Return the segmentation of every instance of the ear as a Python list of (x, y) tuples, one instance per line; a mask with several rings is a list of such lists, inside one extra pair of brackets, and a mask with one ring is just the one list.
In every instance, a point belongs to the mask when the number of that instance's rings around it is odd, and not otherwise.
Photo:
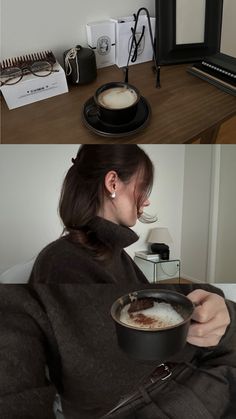
[(114, 171), (110, 171), (106, 174), (105, 178), (104, 183), (106, 191), (110, 194), (116, 192), (118, 184), (118, 180), (119, 180), (117, 173)]

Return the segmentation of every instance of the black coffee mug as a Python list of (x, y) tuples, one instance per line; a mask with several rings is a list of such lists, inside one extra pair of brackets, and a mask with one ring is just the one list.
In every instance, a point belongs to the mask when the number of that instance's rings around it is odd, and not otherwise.
[[(93, 114), (96, 113), (100, 120), (105, 123), (111, 125), (119, 125), (128, 124), (136, 116), (138, 104), (140, 100), (140, 94), (137, 88), (127, 83), (121, 82), (112, 82), (105, 84), (98, 88), (94, 95), (95, 109), (93, 109)], [(118, 88), (123, 96), (128, 89), (129, 93), (129, 97), (125, 98), (123, 97), (121, 101), (120, 105), (117, 105), (115, 95), (112, 99), (108, 106), (106, 103), (106, 91), (109, 96), (113, 89), (117, 90)]]
[[(126, 352), (130, 356), (135, 359), (150, 361), (152, 360), (162, 362), (182, 350), (185, 346), (189, 327), (194, 309), (194, 305), (186, 296), (174, 291), (159, 289), (148, 289), (144, 290), (136, 291), (121, 297), (113, 303), (111, 310), (111, 315), (115, 323), (118, 343), (122, 350)], [(171, 305), (184, 320), (176, 325), (155, 329), (147, 329), (130, 326), (120, 321), (121, 310), (128, 304), (135, 300), (149, 298), (167, 303)]]

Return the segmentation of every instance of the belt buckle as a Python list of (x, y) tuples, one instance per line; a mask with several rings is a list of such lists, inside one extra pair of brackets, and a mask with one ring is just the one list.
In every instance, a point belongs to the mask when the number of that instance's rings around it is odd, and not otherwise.
[(162, 381), (164, 381), (171, 377), (172, 376), (172, 372), (168, 364), (163, 363), (159, 365), (158, 366), (152, 374), (150, 378), (150, 380), (152, 384), (156, 382), (159, 378)]
[[(168, 378), (172, 376), (172, 372), (171, 368), (174, 367), (170, 364), (165, 363), (167, 364), (163, 363), (156, 368), (148, 379), (149, 380), (144, 383), (144, 386), (146, 383), (147, 387), (146, 387), (147, 389), (150, 385), (150, 381), (152, 385), (153, 384), (159, 380), (164, 381), (168, 379)], [(139, 395), (139, 391), (135, 391), (135, 392), (128, 396), (124, 398), (111, 410), (104, 416), (104, 418), (117, 411), (122, 407), (133, 400), (135, 397)]]

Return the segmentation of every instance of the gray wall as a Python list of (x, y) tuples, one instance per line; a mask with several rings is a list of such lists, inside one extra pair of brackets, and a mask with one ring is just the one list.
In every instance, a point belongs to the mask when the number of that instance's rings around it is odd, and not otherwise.
[(236, 282), (236, 204), (236, 145), (230, 145), (222, 147), (221, 154), (220, 180), (219, 191), (218, 227), (216, 253), (216, 267), (215, 280), (219, 283), (225, 282), (230, 283)]

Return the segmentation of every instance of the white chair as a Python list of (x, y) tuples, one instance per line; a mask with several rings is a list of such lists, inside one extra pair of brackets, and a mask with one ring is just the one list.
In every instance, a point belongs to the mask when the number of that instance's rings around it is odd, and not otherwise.
[(230, 300), (236, 302), (236, 283), (234, 284), (216, 284), (218, 283), (214, 284), (217, 288), (219, 288), (224, 292), (225, 298)]
[[(28, 282), (33, 266), (35, 259), (36, 258), (34, 258), (29, 261), (25, 263), (16, 265), (3, 272), (0, 276), (0, 284), (24, 284)], [(61, 406), (59, 394), (58, 396), (57, 394), (54, 403), (53, 409), (55, 416), (56, 419), (64, 419)], [(46, 367), (46, 374), (48, 377), (48, 370)]]
[(35, 259), (36, 258), (34, 258), (29, 261), (22, 264), (18, 264), (12, 267), (0, 274), (0, 284), (23, 284), (28, 282), (30, 275)]

